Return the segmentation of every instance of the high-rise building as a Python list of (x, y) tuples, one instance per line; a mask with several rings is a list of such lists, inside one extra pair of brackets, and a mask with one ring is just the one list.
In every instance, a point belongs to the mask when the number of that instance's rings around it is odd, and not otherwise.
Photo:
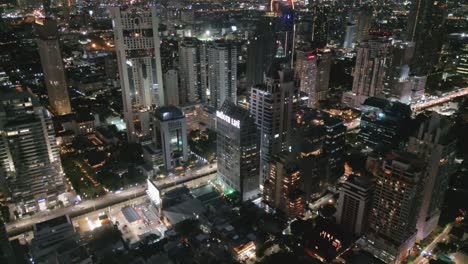
[(181, 103), (185, 103), (189, 102), (192, 103), (206, 100), (208, 86), (207, 73), (207, 61), (205, 45), (202, 42), (195, 38), (185, 38), (179, 46), (179, 64), (181, 84), (180, 91), (180, 99)]
[(49, 103), (54, 114), (58, 115), (62, 115), (71, 113), (71, 107), (68, 93), (68, 89), (60, 47), (57, 26), (56, 22), (48, 18), (44, 19), (38, 20), (35, 25), (37, 37), (37, 42), (46, 86), (49, 99)]
[(342, 176), (344, 172), (344, 153), (345, 149), (346, 127), (341, 119), (335, 117), (329, 116), (325, 116), (324, 119), (325, 139), (323, 143), (323, 153), (327, 156), (328, 160), (328, 182), (334, 184), (338, 178)]
[(373, 39), (360, 43), (357, 48), (357, 52), (356, 63), (353, 74), (353, 82), (352, 91), (354, 98), (354, 100), (350, 106), (355, 107), (359, 107), (368, 97), (377, 96), (381, 94), (384, 84), (388, 51), (389, 42), (384, 39)]
[(374, 184), (369, 177), (363, 176), (350, 175), (341, 185), (339, 188), (338, 206), (336, 215), (337, 223), (353, 233), (357, 235), (362, 235), (367, 231), (368, 223), (368, 219), (371, 207)]
[(154, 116), (154, 135), (153, 137), (157, 147), (162, 149), (164, 163), (166, 170), (171, 170), (184, 164), (188, 159), (187, 126), (185, 116), (182, 111), (182, 110), (174, 106), (164, 106), (156, 109)]
[(29, 92), (20, 88), (5, 88), (0, 91), (0, 175), (4, 186), (8, 191), (20, 214), (31, 211), (44, 210), (57, 203), (59, 195), (65, 191), (62, 168), (50, 113), (40, 105), (36, 98)]
[(388, 263), (401, 263), (409, 253), (409, 251), (414, 245), (416, 237), (416, 225), (421, 204), (422, 183), (425, 176), (424, 162), (410, 153), (390, 152), (383, 157), (375, 174), (376, 180), (376, 184), (370, 217), (370, 232), (367, 238), (371, 243), (369, 244), (373, 254)]
[(362, 10), (359, 10), (357, 16), (356, 15), (357, 20), (356, 31), (356, 42), (359, 43), (364, 41), (368, 39), (369, 35), (369, 31), (371, 27), (372, 23), (373, 14), (372, 13), (372, 9), (368, 7), (363, 7)]
[(365, 145), (371, 148), (395, 148), (405, 139), (409, 136), (411, 125), (411, 110), (409, 105), (397, 102), (391, 102), (387, 100), (375, 97), (371, 97), (366, 100), (362, 106), (362, 110), (360, 126), (360, 130), (358, 137), (363, 143)]
[(126, 123), (128, 136), (130, 141), (135, 141), (141, 137), (146, 137), (150, 135), (150, 111), (154, 105), (160, 106), (165, 104), (165, 98), (161, 65), (160, 46), (159, 31), (158, 33), (159, 22), (155, 6), (147, 7), (142, 7), (132, 6), (124, 7), (114, 6), (110, 8), (111, 17), (113, 22), (115, 45), (119, 69), (120, 82), (122, 90), (124, 109), (124, 118)]
[(217, 109), (221, 107), (226, 99), (237, 104), (237, 49), (234, 43), (222, 40), (218, 40), (208, 44), (207, 48), (208, 62), (208, 78), (210, 90), (210, 104)]
[(308, 95), (308, 107), (313, 108), (317, 108), (320, 100), (324, 100), (327, 98), (331, 65), (331, 54), (329, 51), (321, 50), (315, 51), (297, 51), (296, 70), (296, 76), (300, 81), (300, 90)]
[(217, 121), (217, 149), (218, 171), (219, 178), (226, 193), (231, 193), (236, 190), (243, 201), (255, 198), (259, 195), (259, 191), (260, 145), (260, 140), (255, 120), (249, 115), (249, 111), (239, 106), (228, 100), (226, 100), (220, 110), (216, 111)]
[(422, 240), (425, 238), (437, 227), (440, 215), (441, 208), (444, 198), (445, 191), (448, 189), (450, 176), (456, 171), (455, 158), (456, 146), (456, 142), (453, 130), (453, 123), (449, 120), (434, 112), (426, 121), (421, 124), (417, 135), (410, 137), (408, 147), (408, 151), (415, 154), (424, 159), (427, 163), (427, 175), (424, 181), (424, 186), (422, 203), (417, 226), (418, 232), (417, 239)]
[(164, 82), (166, 91), (165, 94), (166, 98), (165, 100), (168, 105), (175, 105), (175, 106), (179, 105), (179, 76), (178, 71), (174, 69), (171, 69), (164, 73)]
[(267, 178), (264, 185), (263, 198), (264, 202), (273, 208), (282, 211), (289, 218), (294, 218), (304, 213), (305, 207), (305, 193), (299, 189), (300, 185), (301, 172), (299, 166), (294, 159), (294, 156), (287, 152), (283, 152), (280, 154), (275, 156), (271, 159)]
[(293, 118), (293, 97), (295, 90), (292, 71), (273, 71), (266, 81), (264, 85), (257, 85), (251, 88), (250, 97), (249, 111), (257, 126), (260, 134), (260, 185), (266, 179), (268, 172), (268, 168), (269, 162), (273, 155), (279, 154), (281, 152), (287, 150), (289, 145)]
[(247, 55), (246, 75), (247, 87), (252, 87), (252, 86), (264, 83), (264, 77), (265, 73), (269, 68), (272, 63), (275, 56), (275, 31), (273, 22), (275, 18), (271, 16), (264, 16), (260, 18), (253, 36), (249, 39), (247, 49), (248, 54)]
[(412, 2), (410, 13), (408, 16), (407, 30), (406, 35), (407, 41), (411, 41), (416, 43), (415, 53), (412, 65), (412, 72), (419, 75), (426, 75), (432, 71), (434, 66), (437, 64), (440, 57), (440, 53), (445, 35), (445, 21), (447, 9), (446, 3), (442, 1), (432, 0), (417, 0)]

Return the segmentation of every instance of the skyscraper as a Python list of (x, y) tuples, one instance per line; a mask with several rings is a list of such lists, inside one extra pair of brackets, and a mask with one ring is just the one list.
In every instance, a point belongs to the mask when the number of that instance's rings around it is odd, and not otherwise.
[(208, 76), (210, 91), (210, 104), (217, 109), (221, 107), (226, 99), (237, 104), (237, 49), (233, 42), (218, 40), (208, 44), (207, 50), (208, 60)]
[(288, 149), (290, 141), (291, 130), (293, 118), (293, 103), (295, 90), (292, 71), (277, 71), (273, 70), (264, 85), (257, 85), (251, 88), (250, 97), (249, 111), (257, 126), (260, 134), (260, 154), (261, 156), (260, 165), (261, 185), (266, 178), (268, 173), (268, 168), (269, 162), (273, 155), (277, 154)]
[(1, 135), (0, 148), (0, 172), (2, 183), (9, 192), (13, 201), (16, 205), (18, 212), (22, 213), (46, 209), (50, 205), (55, 205), (58, 200), (58, 196), (63, 193), (65, 189), (61, 164), (50, 113), (42, 107), (34, 96), (21, 88), (15, 89), (5, 89), (1, 90), (0, 113), (0, 131)]
[(382, 259), (387, 263), (401, 263), (409, 253), (409, 250), (414, 246), (416, 235), (416, 225), (421, 204), (422, 183), (425, 176), (424, 162), (413, 155), (402, 152), (390, 152), (381, 159), (380, 163), (375, 175), (377, 179), (370, 217), (370, 233), (368, 237), (374, 255)]
[(388, 54), (388, 50), (389, 42), (384, 39), (372, 39), (358, 44), (357, 51), (356, 64), (353, 73), (353, 84), (352, 89), (354, 100), (351, 106), (354, 107), (359, 107), (364, 102), (366, 98), (380, 95), (382, 91), (384, 83), (386, 71), (386, 62)]
[(455, 162), (456, 142), (453, 130), (453, 123), (449, 120), (434, 112), (430, 117), (421, 124), (417, 135), (410, 137), (408, 147), (408, 151), (417, 155), (427, 162), (428, 169), (427, 175), (424, 181), (424, 186), (422, 203), (417, 226), (418, 232), (417, 239), (422, 240), (428, 236), (437, 226), (439, 220), (441, 207), (444, 199), (445, 191), (448, 189), (450, 176), (455, 172), (456, 168)]
[(156, 109), (155, 114), (154, 139), (156, 146), (162, 149), (164, 163), (166, 170), (171, 170), (184, 164), (188, 159), (187, 125), (185, 117), (181, 109), (174, 106), (164, 106)]
[(37, 37), (37, 42), (43, 71), (50, 105), (53, 112), (57, 115), (62, 115), (71, 113), (71, 109), (66, 78), (61, 53), (56, 22), (46, 17), (45, 19), (37, 20), (35, 25)]
[(372, 15), (372, 10), (371, 8), (366, 6), (359, 10), (357, 15), (356, 36), (356, 41), (358, 44), (368, 39), (369, 31), (371, 27), (373, 14)]
[(329, 170), (328, 175), (328, 182), (332, 184), (336, 183), (337, 179), (343, 175), (344, 171), (344, 155), (345, 149), (346, 127), (343, 122), (343, 121), (338, 118), (330, 116), (324, 116), (325, 139), (323, 145), (323, 153), (327, 156), (328, 160), (328, 166)]
[(150, 110), (155, 105), (160, 106), (165, 104), (165, 96), (163, 86), (160, 51), (160, 42), (158, 29), (159, 23), (155, 6), (145, 7), (130, 6), (126, 7), (112, 6), (110, 10), (113, 23), (115, 44), (117, 55), (124, 108), (124, 118), (126, 123), (128, 136), (130, 141), (135, 141), (141, 137), (149, 136), (150, 130)]
[(181, 103), (204, 101), (206, 100), (208, 86), (207, 75), (207, 62), (205, 45), (195, 38), (185, 38), (179, 46), (179, 64), (181, 84), (180, 91), (180, 99)]
[(416, 74), (421, 75), (426, 75), (432, 71), (434, 66), (438, 63), (443, 42), (445, 30), (445, 21), (447, 9), (447, 6), (444, 1), (430, 0), (417, 0), (412, 2), (410, 13), (408, 17), (407, 31), (406, 33), (407, 41), (411, 41), (416, 43), (415, 53), (411, 69)]
[(249, 39), (247, 50), (247, 63), (246, 68), (247, 87), (252, 87), (252, 86), (264, 83), (264, 75), (272, 63), (275, 55), (275, 42), (274, 17), (270, 16), (262, 16), (257, 25), (253, 37)]
[(301, 176), (301, 172), (298, 165), (294, 159), (294, 156), (287, 152), (283, 152), (280, 154), (276, 155), (271, 159), (267, 178), (265, 182), (263, 196), (264, 202), (273, 208), (282, 211), (289, 218), (294, 218), (304, 213), (305, 205), (305, 193), (299, 189)]
[(220, 110), (216, 111), (217, 121), (217, 147), (218, 175), (221, 183), (226, 193), (238, 192), (242, 201), (249, 200), (255, 198), (259, 195), (259, 175), (260, 159), (259, 155), (260, 141), (255, 120), (249, 116), (249, 111), (226, 99)]
[(350, 175), (347, 179), (339, 188), (339, 193), (337, 213), (336, 216), (337, 222), (348, 230), (357, 235), (361, 235), (367, 231), (369, 214), (371, 209), (372, 200), (372, 196), (374, 188), (374, 184), (367, 176), (362, 176)]
[(331, 54), (329, 51), (321, 50), (315, 51), (297, 51), (296, 70), (296, 76), (300, 81), (300, 90), (308, 95), (308, 107), (313, 108), (317, 108), (320, 100), (324, 100), (327, 98), (331, 65)]

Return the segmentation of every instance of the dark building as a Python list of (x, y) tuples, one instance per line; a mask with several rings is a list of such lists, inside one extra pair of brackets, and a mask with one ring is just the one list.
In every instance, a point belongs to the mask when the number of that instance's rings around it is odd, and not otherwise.
[(397, 102), (391, 102), (387, 100), (375, 97), (371, 97), (365, 100), (362, 109), (359, 137), (363, 144), (371, 148), (382, 148), (397, 147), (402, 141), (408, 137), (411, 130), (411, 110), (408, 105)]
[(324, 117), (325, 139), (323, 146), (323, 150), (328, 159), (329, 175), (328, 182), (333, 183), (343, 174), (344, 170), (344, 153), (345, 143), (346, 127), (343, 122), (343, 121), (335, 117), (329, 116)]
[(276, 49), (275, 44), (275, 38), (273, 22), (275, 18), (271, 16), (262, 16), (258, 22), (253, 37), (249, 41), (247, 59), (247, 66), (246, 75), (247, 81), (246, 85), (249, 87), (256, 85), (260, 85), (264, 83), (264, 74), (269, 68), (273, 61)]
[(445, 35), (445, 19), (447, 10), (447, 6), (444, 1), (430, 0), (417, 0), (412, 2), (410, 13), (408, 17), (407, 31), (406, 35), (407, 41), (411, 41), (416, 43), (414, 59), (411, 67), (413, 72), (419, 75), (423, 74), (424, 75), (432, 72), (440, 57), (440, 53)]
[(290, 219), (297, 217), (304, 213), (305, 205), (305, 193), (300, 188), (300, 183), (301, 173), (299, 165), (293, 155), (288, 152), (284, 152), (272, 158), (270, 162), (268, 177), (265, 182), (263, 196), (265, 204), (266, 203), (271, 207), (281, 211)]
[(371, 207), (374, 184), (369, 177), (363, 176), (350, 175), (345, 182), (340, 185), (339, 190), (338, 206), (336, 215), (337, 223), (356, 235), (361, 235), (367, 231), (368, 223), (368, 219)]
[(43, 69), (45, 82), (49, 99), (49, 103), (54, 113), (58, 115), (67, 114), (71, 112), (71, 107), (68, 93), (68, 89), (60, 47), (58, 34), (57, 23), (52, 20), (47, 18), (36, 22), (35, 26), (36, 30), (38, 47), (41, 60), (41, 64)]
[(260, 139), (255, 120), (249, 115), (249, 111), (226, 99), (220, 110), (216, 111), (217, 123), (217, 147), (218, 175), (225, 192), (229, 194), (235, 191), (239, 193), (241, 200), (249, 200), (257, 197), (259, 194), (260, 174), (259, 176), (260, 160)]

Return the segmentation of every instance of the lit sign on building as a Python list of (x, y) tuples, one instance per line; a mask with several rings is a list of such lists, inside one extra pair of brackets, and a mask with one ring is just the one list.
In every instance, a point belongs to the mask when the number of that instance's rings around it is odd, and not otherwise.
[(240, 121), (232, 118), (226, 115), (222, 112), (220, 111), (216, 111), (216, 116), (226, 122), (237, 128), (240, 128)]

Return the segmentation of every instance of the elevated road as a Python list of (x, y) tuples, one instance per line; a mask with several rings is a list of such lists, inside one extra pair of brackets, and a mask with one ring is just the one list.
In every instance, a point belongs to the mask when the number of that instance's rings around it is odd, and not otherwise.
[[(93, 211), (105, 208), (122, 202), (140, 197), (145, 196), (147, 187), (146, 184), (137, 186), (113, 193), (109, 193), (105, 195), (92, 200), (85, 200), (79, 204), (66, 207), (59, 208), (52, 211), (48, 211), (40, 212), (30, 217), (26, 217), (11, 223), (6, 224), (6, 228), (7, 232), (10, 237), (18, 235), (32, 230), (33, 225), (36, 223), (43, 222), (62, 215), (68, 215), (72, 218), (89, 213)], [(196, 180), (209, 175), (216, 173), (217, 167), (215, 163), (211, 165), (207, 165), (197, 169), (190, 170), (182, 174), (169, 175), (165, 178), (156, 181), (158, 185), (163, 189), (176, 186), (185, 183)]]
[(468, 94), (468, 87), (464, 87), (466, 88), (461, 88), (451, 92), (439, 97), (430, 99), (423, 102), (421, 102), (411, 106), (412, 110), (415, 112), (421, 111), (427, 108), (447, 102), (453, 99), (458, 97), (467, 96)]

